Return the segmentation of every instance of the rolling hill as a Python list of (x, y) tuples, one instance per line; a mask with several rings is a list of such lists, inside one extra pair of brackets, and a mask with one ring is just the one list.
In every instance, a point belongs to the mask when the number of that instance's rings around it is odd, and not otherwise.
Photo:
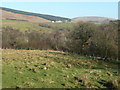
[[(0, 15), (1, 18), (0, 19), (4, 19), (5, 20), (7, 19), (7, 20), (18, 20), (18, 21), (32, 21), (32, 22), (51, 22), (50, 21), (43, 18), (37, 17), (36, 16), (31, 16), (31, 15), (17, 14), (17, 13), (13, 13), (8, 11), (0, 10), (0, 12), (1, 12)], [(1, 13), (3, 13), (1, 14)]]
[(105, 23), (116, 20), (116, 19), (104, 17), (94, 16), (82, 17), (78, 17), (71, 19), (57, 16), (42, 14), (29, 12), (18, 10), (8, 8), (2, 7), (0, 7), (0, 19), (14, 20), (23, 21), (28, 21), (37, 22), (41, 22), (45, 23), (43, 22), (59, 21), (64, 21), (68, 20), (72, 22), (72, 23), (81, 22), (90, 22), (101, 23)]
[(62, 20), (60, 21), (69, 20), (68, 18), (65, 18), (57, 16), (48, 15), (35, 13), (28, 12), (17, 10), (7, 8), (3, 7), (0, 7), (0, 10), (2, 10), (3, 16), (2, 14), (3, 19), (14, 19), (12, 20), (16, 19), (21, 20), (36, 21), (42, 21), (43, 19), (44, 22), (57, 21)]
[(116, 20), (117, 19), (103, 17), (96, 17), (92, 16), (90, 17), (77, 17), (72, 19), (71, 22), (91, 22), (100, 23), (104, 23)]

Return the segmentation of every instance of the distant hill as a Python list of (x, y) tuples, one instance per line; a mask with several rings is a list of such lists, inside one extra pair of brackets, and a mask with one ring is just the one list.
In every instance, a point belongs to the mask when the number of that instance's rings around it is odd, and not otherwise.
[(12, 20), (16, 19), (20, 20), (18, 19), (23, 20), (25, 20), (32, 21), (30, 20), (35, 21), (33, 20), (42, 21), (43, 19), (44, 22), (57, 21), (62, 20), (60, 21), (69, 20), (69, 18), (65, 18), (57, 16), (48, 15), (35, 13), (22, 11), (20, 10), (16, 10), (3, 7), (0, 7), (0, 11), (1, 9), (3, 13), (3, 16), (2, 14), (3, 19), (14, 19)]
[(100, 23), (104, 23), (116, 20), (117, 19), (103, 17), (76, 17), (78, 18), (74, 18), (70, 21), (73, 22), (91, 22)]
[(0, 19), (9, 20), (22, 21), (26, 21), (39, 22), (43, 23), (46, 22), (50, 22), (52, 21), (46, 20), (46, 19), (34, 16), (21, 14), (13, 13), (8, 11), (0, 10)]

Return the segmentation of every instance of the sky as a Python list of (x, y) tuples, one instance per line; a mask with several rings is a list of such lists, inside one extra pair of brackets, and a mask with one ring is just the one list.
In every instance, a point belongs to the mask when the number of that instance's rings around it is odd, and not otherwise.
[(43, 14), (45, 14), (59, 16), (69, 18), (81, 17), (86, 16), (99, 16), (101, 17), (116, 18), (117, 20), (118, 16), (118, 2), (111, 2), (113, 1), (109, 2), (13, 2), (5, 1), (7, 2), (2, 2), (2, 5), (0, 6), (4, 7), (20, 10), (25, 11), (38, 13)]
[(3, 2), (49, 2), (47, 1), (52, 2), (57, 2), (55, 1), (60, 2), (118, 2), (120, 0), (0, 0)]

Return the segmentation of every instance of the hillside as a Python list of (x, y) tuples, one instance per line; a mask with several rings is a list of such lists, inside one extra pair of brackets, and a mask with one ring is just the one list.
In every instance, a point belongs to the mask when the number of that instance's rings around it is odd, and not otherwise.
[[(28, 18), (36, 18), (37, 19), (37, 18), (42, 18), (48, 20), (48, 21), (59, 21), (60, 20), (64, 21), (64, 20), (69, 20), (68, 18), (60, 17), (59, 16), (45, 15), (45, 14), (38, 14), (39, 13), (25, 12), (26, 11), (14, 10), (14, 9), (9, 9), (10, 8), (0, 7), (1, 10), (5, 11), (3, 12), (3, 16), (4, 18), (8, 18), (8, 19), (16, 19), (16, 17), (17, 17), (17, 19), (22, 19), (23, 18), (23, 21), (25, 17), (27, 18), (28, 17)], [(4, 12), (6, 12), (4, 16)], [(12, 14), (12, 15), (8, 15), (8, 14)], [(9, 17), (12, 17), (12, 18)], [(13, 14), (14, 14), (14, 15)], [(17, 16), (16, 16), (17, 15)], [(20, 15), (20, 16), (19, 15)], [(22, 16), (21, 16), (22, 15)], [(18, 18), (19, 17), (19, 18)], [(21, 18), (20, 18), (21, 17)]]
[(2, 69), (3, 76), (2, 80), (3, 84), (3, 88), (111, 88), (118, 86), (118, 85), (117, 81), (120, 80), (118, 77), (118, 71), (117, 64), (115, 63), (111, 63), (95, 59), (86, 57), (85, 56), (81, 56), (74, 54), (67, 53), (59, 51), (47, 50), (20, 50), (6, 49), (2, 49), (3, 53), (2, 57), (3, 61), (3, 65)]
[(54, 31), (50, 28), (48, 28), (39, 26), (39, 22), (32, 22), (24, 21), (10, 20), (2, 20), (2, 27), (10, 27), (14, 29), (17, 29), (23, 32), (28, 31), (48, 31), (46, 32)]
[(41, 23), (48, 22), (52, 22), (48, 20), (46, 20), (46, 19), (34, 16), (21, 14), (10, 12), (8, 11), (0, 10), (0, 17), (3, 17), (1, 18), (0, 19), (14, 20), (23, 21), (39, 22), (43, 22)]
[(74, 18), (70, 21), (73, 22), (91, 22), (100, 23), (104, 23), (112, 21), (116, 20), (115, 19), (103, 17), (76, 17), (78, 18)]

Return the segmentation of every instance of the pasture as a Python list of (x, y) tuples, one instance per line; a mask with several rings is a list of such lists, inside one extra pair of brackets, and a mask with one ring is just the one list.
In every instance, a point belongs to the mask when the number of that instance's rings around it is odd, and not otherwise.
[(95, 59), (77, 55), (78, 54), (73, 54), (60, 51), (46, 50), (20, 50), (8, 49), (4, 49), (2, 50), (3, 54), (2, 58), (3, 62), (2, 68), (3, 82), (3, 88), (111, 88), (109, 87), (116, 88), (114, 87), (118, 86), (118, 82), (120, 82), (120, 80), (118, 77), (118, 68), (116, 63), (111, 63)]

